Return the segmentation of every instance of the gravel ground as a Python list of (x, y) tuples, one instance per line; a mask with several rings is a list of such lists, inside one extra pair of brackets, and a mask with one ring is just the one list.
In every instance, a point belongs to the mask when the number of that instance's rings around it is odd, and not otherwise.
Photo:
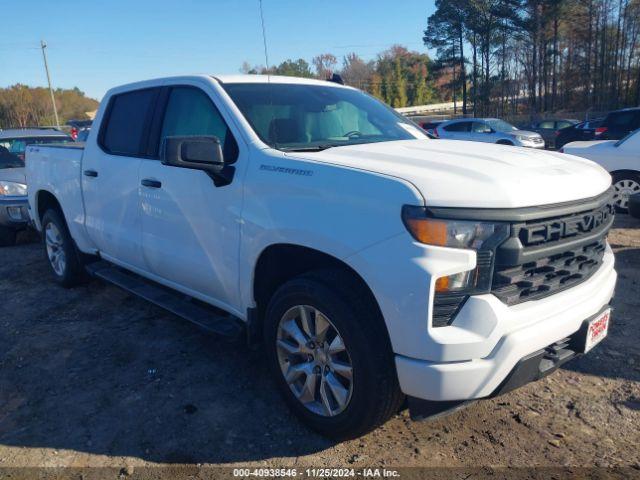
[(575, 360), (551, 376), (496, 399), (479, 402), (448, 417), (430, 422), (411, 423), (406, 410), (366, 437), (336, 444), (309, 431), (290, 414), (270, 381), (259, 352), (211, 336), (157, 308), (99, 281), (67, 291), (51, 281), (41, 245), (26, 238), (16, 247), (0, 249), (0, 296), (3, 305), (0, 320), (0, 467), (91, 466), (134, 467), (171, 464), (277, 467), (410, 467), (588, 466), (629, 467), (632, 473), (640, 468), (640, 222), (621, 214), (609, 239), (617, 254), (619, 281), (614, 305), (616, 309), (609, 338), (588, 355)]

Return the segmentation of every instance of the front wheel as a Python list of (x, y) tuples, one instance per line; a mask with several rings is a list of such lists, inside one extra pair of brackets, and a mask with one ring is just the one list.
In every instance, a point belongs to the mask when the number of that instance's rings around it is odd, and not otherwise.
[(59, 211), (51, 209), (43, 214), (42, 225), (43, 239), (45, 246), (47, 256), (55, 281), (65, 287), (71, 287), (81, 283), (86, 277), (84, 270), (79, 259), (79, 255), (67, 228), (67, 225)]
[(614, 205), (618, 211), (626, 212), (628, 209), (629, 196), (640, 193), (640, 174), (633, 172), (619, 172), (613, 174), (614, 198), (613, 196)]
[(264, 326), (265, 344), (271, 369), (280, 390), (292, 410), (309, 426), (323, 435), (336, 439), (353, 438), (371, 430), (385, 421), (399, 409), (402, 398), (398, 385), (394, 362), (384, 325), (377, 311), (372, 305), (362, 301), (363, 296), (340, 271), (325, 271), (303, 275), (284, 284), (275, 294), (268, 306)]

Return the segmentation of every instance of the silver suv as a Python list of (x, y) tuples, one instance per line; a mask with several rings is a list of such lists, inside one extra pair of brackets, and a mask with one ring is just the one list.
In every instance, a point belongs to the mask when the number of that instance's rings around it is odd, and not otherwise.
[(472, 119), (464, 119), (452, 120), (442, 123), (434, 130), (434, 134), (440, 138), (444, 139), (474, 141), (543, 149), (545, 146), (545, 142), (539, 133), (521, 130), (514, 126), (502, 120), (493, 118), (474, 118)]

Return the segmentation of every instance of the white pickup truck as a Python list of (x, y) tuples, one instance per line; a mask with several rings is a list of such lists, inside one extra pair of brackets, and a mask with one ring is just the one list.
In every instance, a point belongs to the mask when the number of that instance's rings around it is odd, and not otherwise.
[(358, 436), (385, 421), (407, 402), (413, 419), (447, 413), (473, 400), (495, 396), (548, 374), (566, 361), (589, 350), (606, 335), (616, 279), (613, 254), (605, 238), (613, 220), (611, 176), (591, 161), (556, 153), (496, 145), (429, 139), (413, 124), (367, 94), (336, 83), (271, 76), (188, 76), (140, 82), (112, 89), (105, 96), (85, 146), (31, 146), (26, 153), (30, 215), (42, 234), (54, 277), (63, 286), (75, 285), (89, 272), (211, 330), (233, 337), (246, 334), (252, 343), (261, 343), (277, 384), (289, 405), (307, 424), (326, 435), (339, 438)]

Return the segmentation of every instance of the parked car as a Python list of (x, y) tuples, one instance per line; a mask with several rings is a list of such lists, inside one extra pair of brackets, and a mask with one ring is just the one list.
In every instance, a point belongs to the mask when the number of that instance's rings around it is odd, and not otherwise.
[(27, 210), (27, 191), (24, 168), (24, 156), (27, 145), (72, 141), (69, 136), (56, 130), (48, 129), (9, 129), (0, 131), (0, 246), (9, 246), (15, 243), (17, 233), (28, 225), (29, 218)]
[(86, 128), (79, 129), (76, 138), (77, 143), (78, 142), (85, 142), (87, 139), (92, 128), (88, 127), (84, 127)]
[(351, 87), (311, 79), (250, 75), (230, 76), (186, 76), (135, 83), (109, 90), (98, 110), (93, 135), (74, 148), (29, 147), (27, 154), (30, 211), (36, 228), (42, 232), (53, 278), (64, 287), (80, 283), (84, 269), (215, 332), (235, 338), (244, 333), (252, 344), (262, 339), (266, 362), (284, 399), (306, 424), (330, 437), (353, 437), (376, 427), (397, 412), (406, 395), (412, 418), (442, 414), (473, 400), (495, 396), (552, 372), (567, 360), (586, 352), (606, 336), (616, 277), (613, 254), (606, 240), (612, 220), (610, 175), (598, 166), (568, 156), (478, 143), (429, 140), (417, 126), (370, 96)]
[(628, 205), (628, 210), (630, 215), (636, 218), (640, 218), (640, 192), (629, 196)]
[(622, 211), (627, 210), (629, 196), (640, 192), (640, 130), (636, 130), (620, 141), (611, 140), (605, 141), (573, 142), (564, 146), (561, 152), (586, 158), (597, 163), (611, 173), (615, 192), (614, 201), (617, 208)]
[(601, 126), (601, 125), (605, 118), (600, 118), (587, 121), (556, 131), (555, 146), (558, 150), (568, 143), (578, 141), (589, 141), (595, 139), (595, 133), (597, 128)]
[(90, 128), (93, 120), (70, 120), (66, 123), (70, 128), (70, 134), (73, 139), (77, 141), (83, 141), (78, 139), (79, 134), (84, 130)]
[(0, 130), (0, 145), (9, 150), (9, 152), (15, 155), (24, 163), (25, 153), (27, 145), (36, 144), (61, 143), (72, 142), (73, 140), (70, 135), (53, 128), (25, 128), (23, 129), (12, 129)]
[(557, 132), (580, 123), (579, 120), (569, 119), (549, 119), (536, 122), (526, 129), (540, 134), (544, 140), (547, 148), (558, 148), (556, 144)]
[(444, 122), (443, 120), (439, 120), (435, 121), (427, 121), (419, 122), (420, 127), (424, 130), (429, 134), (435, 137), (434, 133), (434, 129), (436, 128)]
[(540, 134), (532, 132), (521, 130), (510, 124), (502, 120), (490, 118), (476, 118), (472, 119), (457, 119), (444, 122), (434, 129), (434, 134), (439, 138), (453, 140), (461, 140), (519, 146), (543, 149), (545, 147), (545, 143)]
[(640, 108), (628, 108), (621, 110), (611, 112), (606, 116), (601, 126), (596, 129), (596, 138), (603, 140), (619, 140), (623, 138), (640, 127)]

